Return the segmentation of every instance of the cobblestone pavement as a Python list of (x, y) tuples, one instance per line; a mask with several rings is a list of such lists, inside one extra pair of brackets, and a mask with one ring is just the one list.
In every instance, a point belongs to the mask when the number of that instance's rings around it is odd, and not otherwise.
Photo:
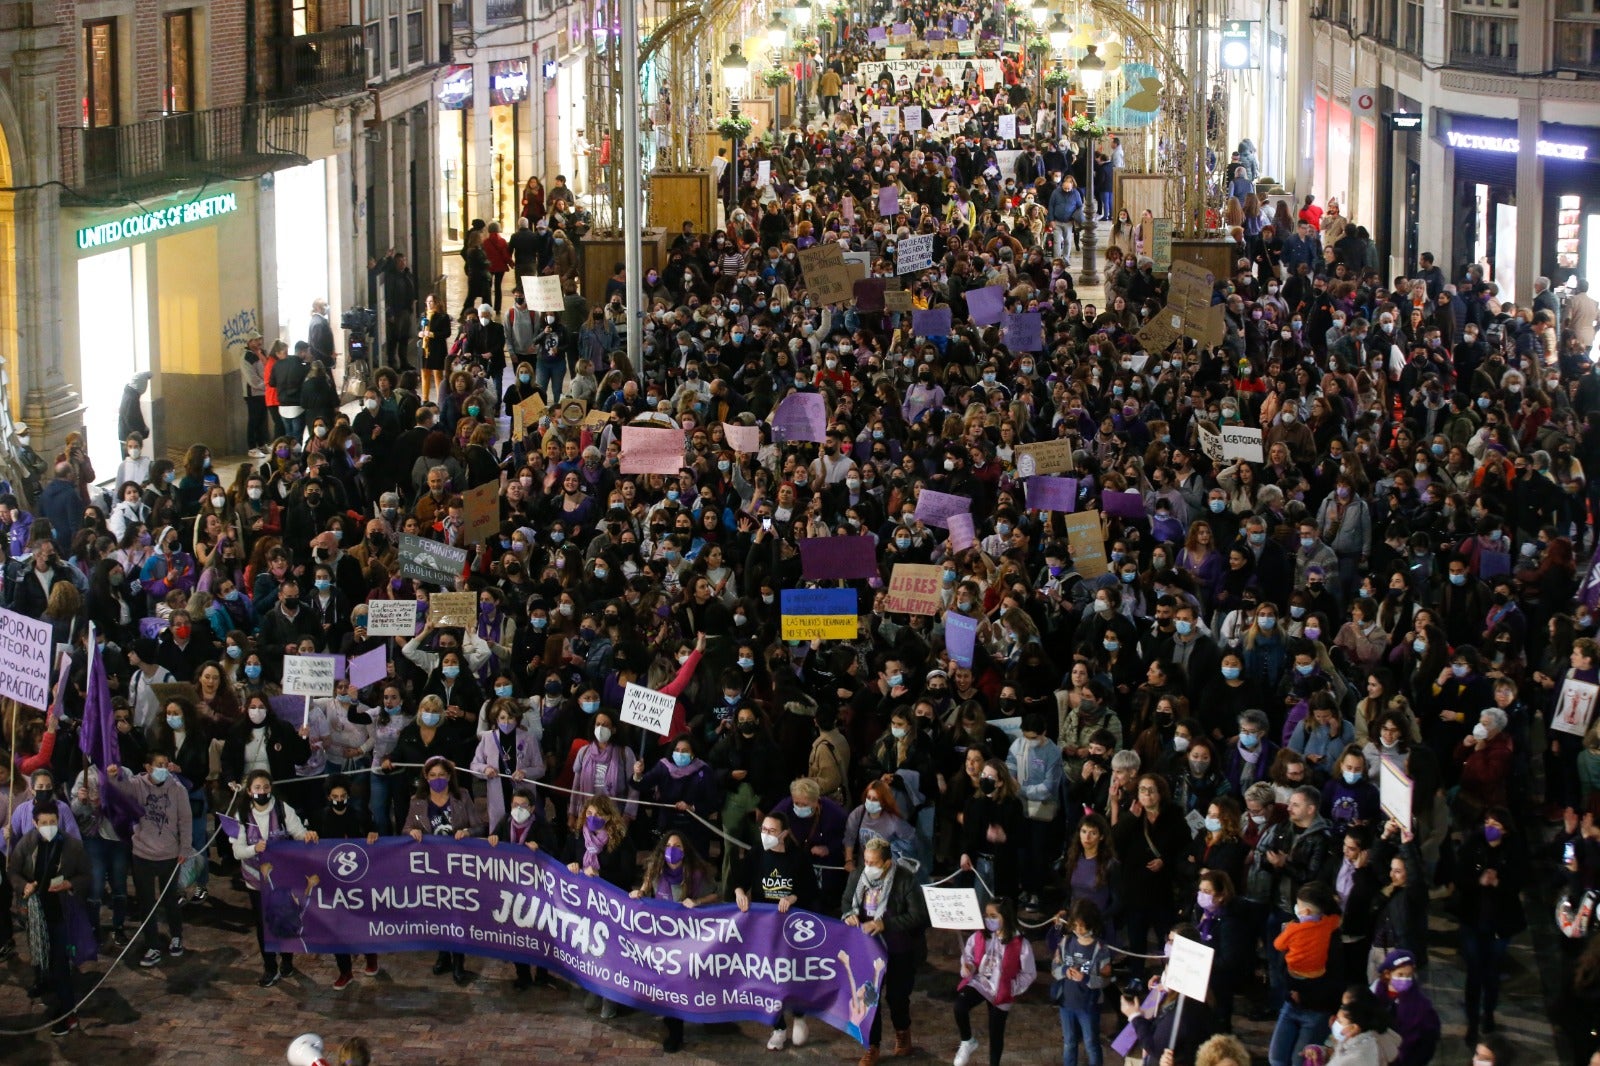
[[(365, 1035), (383, 1066), (468, 1061), (485, 1064), (641, 1062), (660, 1058), (661, 1023), (651, 1016), (630, 1012), (608, 1022), (584, 1008), (584, 996), (563, 986), (515, 992), (510, 963), (469, 959), (474, 978), (465, 989), (430, 973), (433, 956), (415, 953), (382, 957), (379, 977), (361, 977), (340, 993), (329, 987), (336, 973), (331, 957), (300, 957), (301, 976), (264, 991), (255, 986), (260, 967), (243, 895), (215, 879), (212, 902), (186, 911), (186, 956), (141, 971), (135, 949), (81, 1012), (83, 1029), (65, 1038), (0, 1036), (0, 1063), (16, 1066), (71, 1063), (117, 1066), (282, 1063), (288, 1042), (304, 1031), (316, 1031), (331, 1043), (351, 1035)], [(679, 1064), (769, 1062), (772, 1066), (854, 1062), (861, 1053), (844, 1035), (818, 1023), (806, 1047), (772, 1054), (765, 1050), (766, 1028), (752, 1023), (715, 1032), (691, 1024)], [(1543, 1005), (1539, 968), (1557, 965), (1523, 935), (1511, 951), (1500, 1018), (1504, 1029), (1525, 1051), (1524, 1063), (1554, 1066), (1558, 1059)], [(957, 934), (936, 930), (929, 935), (930, 962), (913, 998), (915, 1056), (909, 1063), (949, 1062), (957, 1044), (952, 1013)], [(1430, 991), (1447, 1027), (1436, 1064), (1448, 1066), (1468, 1063), (1460, 998), (1463, 981), (1453, 937), (1436, 918)], [(1040, 1066), (1062, 1063), (1057, 1015), (1044, 999), (1048, 981), (1042, 979), (1012, 1012), (1005, 1063)], [(32, 1027), (43, 1015), (24, 995), (29, 966), (15, 958), (0, 966), (0, 1031)], [(1262, 1063), (1270, 1027), (1241, 1019), (1239, 1032)], [(106, 971), (104, 960), (87, 968), (95, 978)], [(1103, 1032), (1115, 1035), (1108, 1015)]]

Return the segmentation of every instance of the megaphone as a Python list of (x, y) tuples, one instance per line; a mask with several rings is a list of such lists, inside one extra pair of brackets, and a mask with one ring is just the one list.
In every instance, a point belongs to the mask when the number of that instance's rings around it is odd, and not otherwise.
[(323, 1057), (324, 1043), (319, 1034), (307, 1033), (296, 1038), (288, 1047), (287, 1060), (289, 1066), (331, 1066)]

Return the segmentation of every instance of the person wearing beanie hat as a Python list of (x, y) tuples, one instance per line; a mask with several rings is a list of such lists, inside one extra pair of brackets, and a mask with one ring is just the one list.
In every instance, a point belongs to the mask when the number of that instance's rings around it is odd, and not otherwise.
[(1379, 975), (1371, 989), (1388, 1008), (1393, 1018), (1393, 1028), (1401, 1040), (1398, 1056), (1393, 1060), (1396, 1066), (1411, 1066), (1430, 1062), (1435, 1054), (1441, 1034), (1441, 1021), (1418, 976), (1417, 961), (1413, 953), (1404, 947), (1390, 950), (1378, 967)]

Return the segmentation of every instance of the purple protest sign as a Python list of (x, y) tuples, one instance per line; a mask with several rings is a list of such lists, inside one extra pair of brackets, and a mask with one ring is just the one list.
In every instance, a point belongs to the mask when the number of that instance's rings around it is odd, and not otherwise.
[(888, 218), (899, 212), (899, 196), (897, 188), (893, 186), (880, 188), (878, 195), (878, 215)]
[(802, 576), (805, 580), (868, 579), (878, 576), (875, 538), (864, 534), (857, 536), (845, 536), (802, 538), (798, 542), (802, 563)]
[(950, 335), (952, 322), (952, 312), (949, 306), (925, 310), (914, 310), (912, 314), (912, 333), (920, 337), (942, 337)]
[(1014, 352), (1039, 352), (1044, 350), (1042, 318), (1042, 314), (1037, 312), (1028, 313), (1024, 312), (1004, 315), (1002, 343)]
[(892, 27), (892, 33), (896, 36), (902, 36), (911, 34), (915, 31), (912, 23), (895, 23)]
[(1102, 508), (1110, 515), (1130, 519), (1145, 518), (1145, 510), (1141, 494), (1136, 491), (1124, 492), (1104, 490), (1101, 497)]
[(387, 675), (387, 645), (381, 645), (361, 654), (348, 658), (348, 681), (358, 689), (384, 680)]
[(970, 512), (971, 501), (969, 497), (945, 493), (929, 489), (923, 489), (917, 499), (915, 517), (927, 525), (948, 528), (948, 519), (950, 515)]
[(1511, 572), (1511, 556), (1508, 552), (1486, 551), (1480, 551), (1478, 559), (1479, 565), (1478, 579), (1487, 581), (1496, 576)]
[(978, 625), (976, 620), (955, 612), (948, 612), (944, 620), (944, 629), (946, 652), (958, 667), (972, 668)]
[(993, 325), (1000, 322), (1004, 313), (1004, 304), (1005, 288), (999, 285), (994, 285), (969, 291), (965, 295), (970, 318), (972, 323), (980, 326)]
[(771, 416), (772, 438), (775, 443), (798, 441), (824, 442), (827, 417), (825, 398), (819, 393), (795, 393), (783, 398)]
[(951, 23), (951, 32), (954, 37), (965, 37), (970, 29), (970, 25), (967, 19), (958, 15)]
[(864, 278), (854, 281), (852, 289), (853, 297), (858, 311), (863, 313), (880, 312), (885, 311), (885, 278)]
[(880, 26), (873, 26), (868, 28), (867, 35), (869, 41), (876, 42), (881, 42), (886, 41), (888, 35), (886, 27)]
[(1078, 479), (1064, 477), (1034, 476), (1025, 481), (1026, 504), (1030, 509), (1066, 513), (1075, 513), (1078, 490)]
[(956, 551), (963, 551), (973, 546), (976, 542), (975, 524), (971, 513), (949, 515), (947, 527), (952, 549)]
[(267, 950), (309, 954), (450, 951), (548, 967), (592, 993), (636, 1009), (700, 1023), (768, 1021), (785, 1008), (820, 1019), (864, 1043), (878, 997), (873, 994), (885, 956), (882, 944), (858, 929), (798, 908), (780, 915), (775, 906), (757, 903), (746, 914), (729, 904), (692, 909), (653, 899), (635, 900), (603, 880), (572, 872), (544, 852), (504, 843), (492, 849), (486, 841), (426, 838), (419, 844), (405, 838), (308, 844), (275, 841), (264, 854), (263, 913)]

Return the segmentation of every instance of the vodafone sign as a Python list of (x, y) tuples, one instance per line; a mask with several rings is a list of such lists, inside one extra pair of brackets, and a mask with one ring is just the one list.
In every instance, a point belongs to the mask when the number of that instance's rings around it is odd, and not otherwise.
[(1374, 87), (1358, 87), (1352, 90), (1351, 99), (1351, 110), (1355, 116), (1371, 118), (1375, 116), (1377, 109), (1377, 96), (1378, 90)]

